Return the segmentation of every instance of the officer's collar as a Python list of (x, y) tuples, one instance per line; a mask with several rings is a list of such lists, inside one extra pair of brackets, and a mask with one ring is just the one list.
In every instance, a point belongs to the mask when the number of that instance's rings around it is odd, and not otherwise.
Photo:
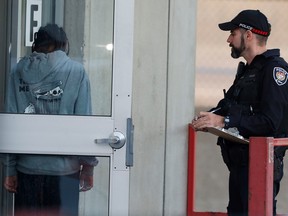
[(267, 58), (273, 56), (280, 56), (280, 49), (270, 49), (261, 54), (262, 55)]
[(280, 50), (278, 49), (270, 49), (268, 50), (263, 53), (259, 55), (255, 56), (251, 63), (248, 65), (253, 65), (257, 62), (260, 61), (265, 60), (270, 57), (276, 56), (280, 56)]

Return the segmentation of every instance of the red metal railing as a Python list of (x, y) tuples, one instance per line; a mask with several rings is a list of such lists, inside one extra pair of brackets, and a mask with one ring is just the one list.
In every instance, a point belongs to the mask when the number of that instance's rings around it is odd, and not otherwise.
[[(273, 175), (274, 163), (273, 159), (274, 153), (274, 146), (288, 146), (288, 138), (283, 138), (275, 139), (271, 137), (251, 137), (249, 140), (249, 196), (248, 216), (272, 216), (273, 214)], [(190, 123), (188, 129), (188, 169), (187, 192), (187, 216), (227, 216), (227, 213), (219, 212), (195, 212), (195, 188), (196, 182), (195, 182), (196, 140), (196, 134)], [(278, 216), (288, 216), (288, 214), (278, 214)]]

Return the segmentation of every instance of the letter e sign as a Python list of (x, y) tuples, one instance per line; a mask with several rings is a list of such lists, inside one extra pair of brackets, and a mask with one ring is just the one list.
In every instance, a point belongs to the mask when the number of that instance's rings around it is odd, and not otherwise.
[(25, 46), (32, 46), (34, 38), (34, 33), (37, 32), (41, 25), (42, 11), (42, 0), (26, 0), (26, 21), (25, 40)]

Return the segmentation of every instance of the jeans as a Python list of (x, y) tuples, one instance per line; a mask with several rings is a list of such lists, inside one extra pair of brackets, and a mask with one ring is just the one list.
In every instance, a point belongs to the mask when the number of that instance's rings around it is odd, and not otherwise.
[(19, 215), (24, 216), (35, 216), (49, 216), (78, 216), (79, 188), (79, 173), (63, 176), (39, 175), (35, 175), (25, 174), (18, 171), (18, 183), (17, 192), (15, 195), (15, 216)]

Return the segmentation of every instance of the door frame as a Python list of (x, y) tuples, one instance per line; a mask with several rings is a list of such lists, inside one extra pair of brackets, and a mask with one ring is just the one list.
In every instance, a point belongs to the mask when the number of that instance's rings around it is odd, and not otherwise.
[[(112, 117), (80, 116), (26, 115), (0, 113), (0, 135), (2, 142), (0, 148), (0, 152), (5, 153), (17, 153), (58, 154), (95, 155), (95, 151), (90, 149), (62, 146), (57, 146), (58, 138), (67, 139), (67, 135), (57, 132), (58, 129), (65, 130), (67, 134), (73, 137), (75, 142), (83, 136), (76, 133), (79, 126), (90, 143), (99, 138), (108, 138), (114, 131), (121, 131), (126, 137), (127, 125), (127, 119), (131, 118), (132, 86), (133, 58), (133, 39), (134, 17), (134, 0), (115, 0), (114, 31), (113, 76)], [(94, 142), (92, 148), (96, 151), (101, 151), (97, 155), (110, 157), (110, 176), (109, 215), (128, 215), (129, 211), (129, 178), (130, 166), (126, 164), (126, 145), (119, 149), (113, 148), (107, 145), (98, 147)], [(36, 142), (32, 145), (27, 146), (19, 145), (19, 137), (22, 140), (28, 139), (37, 140), (31, 132), (39, 131), (39, 127), (43, 129), (36, 135), (41, 135), (44, 142)], [(87, 133), (82, 127), (84, 124), (90, 127), (89, 132), (94, 133), (93, 137)], [(10, 59), (9, 64), (13, 61), (17, 61), (17, 59)], [(98, 122), (98, 126), (93, 126), (94, 122)], [(101, 124), (106, 124), (109, 126), (101, 127)], [(18, 21), (16, 26), (22, 25)], [(12, 51), (17, 52), (13, 47)], [(13, 37), (11, 41), (16, 41)], [(15, 131), (15, 127), (20, 130)], [(19, 1), (12, 0), (14, 3)], [(50, 134), (45, 133), (49, 130)]]

